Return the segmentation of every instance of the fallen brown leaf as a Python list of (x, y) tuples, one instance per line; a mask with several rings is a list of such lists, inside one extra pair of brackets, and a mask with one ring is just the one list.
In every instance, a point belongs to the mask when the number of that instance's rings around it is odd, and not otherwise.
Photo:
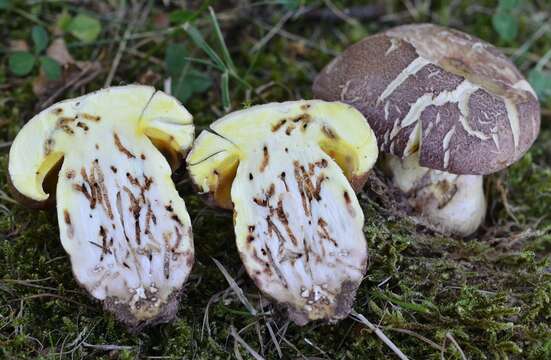
[(10, 40), (9, 43), (9, 49), (12, 51), (29, 51), (29, 46), (26, 41), (22, 40)]
[(56, 38), (51, 44), (48, 48), (46, 53), (50, 57), (57, 61), (61, 66), (66, 67), (66, 65), (75, 63), (74, 59), (69, 52), (66, 46), (66, 44), (63, 38)]

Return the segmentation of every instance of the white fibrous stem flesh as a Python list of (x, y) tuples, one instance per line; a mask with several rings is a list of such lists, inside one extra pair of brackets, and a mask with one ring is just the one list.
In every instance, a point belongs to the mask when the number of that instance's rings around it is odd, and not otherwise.
[(406, 195), (407, 199), (415, 214), (419, 216), (431, 227), (438, 231), (456, 234), (462, 236), (467, 236), (476, 231), (483, 221), (486, 213), (486, 201), (483, 189), (483, 177), (479, 175), (457, 175), (442, 171), (426, 168), (419, 165), (419, 155), (417, 152), (402, 160), (394, 155), (385, 155), (384, 164), (384, 169), (391, 177), (394, 184)]
[(348, 315), (358, 286), (366, 270), (367, 248), (362, 229), (364, 218), (354, 192), (339, 166), (315, 144), (290, 136), (277, 136), (252, 146), (246, 157), (241, 160), (230, 192), (234, 203), (236, 240), (239, 252), (248, 273), (262, 291), (281, 304), (287, 305), (290, 317), (299, 325), (315, 319), (337, 320)]
[(48, 198), (42, 187), (43, 178), (57, 163), (62, 162), (57, 181), (56, 199), (61, 242), (70, 257), (76, 280), (120, 319), (132, 326), (175, 316), (177, 308), (177, 296), (191, 270), (194, 258), (191, 224), (186, 208), (173, 183), (169, 164), (155, 144), (162, 145), (174, 153), (182, 153), (191, 145), (194, 130), (191, 115), (173, 98), (150, 87), (130, 85), (106, 89), (57, 104), (35, 116), (19, 133), (10, 152), (10, 177), (16, 189), (27, 198), (42, 201)]
[(376, 138), (364, 117), (357, 109), (343, 103), (314, 100), (303, 100), (253, 106), (230, 114), (218, 120), (200, 134), (187, 158), (189, 174), (194, 184), (218, 206), (234, 210), (234, 219), (237, 247), (246, 270), (261, 291), (275, 302), (287, 309), (290, 319), (301, 326), (312, 320), (323, 320), (333, 322), (346, 317), (351, 310), (356, 291), (366, 271), (367, 261), (367, 245), (363, 232), (364, 216), (354, 191), (361, 189), (378, 155)]
[(91, 126), (89, 141), (83, 140), (79, 146), (79, 150), (66, 154), (60, 173), (57, 190), (58, 211), (62, 243), (71, 257), (76, 278), (96, 298), (112, 302), (113, 306), (126, 305), (138, 321), (153, 317), (168, 300), (174, 290), (179, 289), (189, 273), (193, 262), (193, 251), (191, 225), (183, 202), (174, 188), (167, 187), (165, 183), (170, 177), (170, 170), (160, 154), (147, 139), (140, 141), (122, 129), (109, 128), (96, 149), (93, 132), (100, 130)]

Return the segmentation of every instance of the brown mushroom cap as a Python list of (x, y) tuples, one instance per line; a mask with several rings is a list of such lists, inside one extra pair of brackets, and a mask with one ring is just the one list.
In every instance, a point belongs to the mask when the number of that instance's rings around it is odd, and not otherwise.
[(489, 43), (459, 31), (430, 24), (400, 26), (366, 38), (351, 46), (324, 68), (314, 81), (313, 89), (315, 97), (326, 100), (337, 100), (353, 105), (365, 115), (378, 139), (380, 150), (403, 158), (420, 149), (420, 166), (454, 173), (482, 175), (498, 171), (517, 161), (531, 146), (540, 131), (540, 110), (537, 97), (529, 84), (510, 60)]

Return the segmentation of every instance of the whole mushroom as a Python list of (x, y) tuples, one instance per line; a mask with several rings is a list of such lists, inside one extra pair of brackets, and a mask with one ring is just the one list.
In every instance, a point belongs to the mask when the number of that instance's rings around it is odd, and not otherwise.
[(172, 160), (183, 157), (193, 141), (194, 129), (191, 114), (174, 98), (149, 86), (130, 85), (109, 88), (55, 104), (36, 115), (20, 130), (11, 147), (9, 157), (9, 178), (18, 195), (35, 204), (45, 203), (50, 196), (43, 190), (43, 182), (46, 177), (57, 179), (56, 201), (61, 243), (70, 257), (74, 277), (93, 297), (102, 301), (106, 309), (115, 313), (118, 319), (135, 329), (148, 324), (171, 320), (176, 314), (179, 294), (194, 262), (194, 250), (190, 218), (171, 178), (171, 168), (162, 151)]
[(196, 186), (220, 207), (233, 209), (236, 241), (240, 256), (247, 272), (262, 292), (286, 308), (290, 317), (295, 323), (303, 325), (312, 320), (334, 321), (347, 317), (367, 267), (367, 246), (363, 232), (364, 216), (353, 189), (361, 189), (378, 155), (375, 136), (361, 113), (349, 105), (319, 101), (298, 101), (260, 105), (232, 113), (218, 120), (199, 135), (187, 159), (189, 173)]
[(474, 232), (482, 223), (486, 210), (482, 176), (504, 169), (522, 157), (536, 139), (540, 126), (540, 109), (536, 93), (510, 60), (489, 43), (459, 31), (431, 24), (400, 26), (366, 38), (351, 46), (325, 67), (315, 80), (313, 90), (315, 97), (331, 101), (337, 100), (353, 105), (364, 114), (376, 134), (380, 150), (387, 154), (383, 159), (384, 167), (392, 178), (394, 184), (404, 192), (414, 211), (436, 230), (466, 236)]

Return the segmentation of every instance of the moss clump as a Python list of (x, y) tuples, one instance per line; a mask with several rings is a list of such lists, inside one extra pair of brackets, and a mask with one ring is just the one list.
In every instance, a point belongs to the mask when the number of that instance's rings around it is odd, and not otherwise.
[[(365, 231), (370, 251), (370, 270), (358, 293), (355, 309), (379, 327), (411, 359), (449, 359), (461, 359), (460, 349), (471, 359), (551, 359), (551, 216), (551, 130), (548, 124), (551, 103), (542, 103), (544, 114), (542, 134), (528, 155), (509, 169), (485, 179), (490, 203), (487, 220), (481, 231), (470, 239), (460, 240), (430, 233), (391, 208), (385, 185), (374, 177), (360, 198), (366, 217)], [(285, 358), (306, 357), (356, 359), (393, 357), (389, 349), (368, 329), (350, 318), (335, 325), (314, 324), (301, 328), (292, 325), (264, 300), (243, 271), (235, 248), (231, 214), (207, 208), (191, 188), (183, 169), (174, 176), (193, 218), (197, 260), (181, 302), (176, 322), (149, 328), (139, 334), (130, 334), (76, 284), (70, 270), (70, 263), (59, 242), (55, 211), (37, 212), (22, 208), (11, 200), (6, 182), (7, 144), (0, 148), (0, 359), (79, 358), (126, 359), (151, 356), (197, 359), (227, 359), (239, 352), (243, 358), (252, 358), (247, 349), (232, 336), (232, 326), (247, 345), (268, 359), (277, 359), (278, 346)], [(525, 1), (516, 12), (520, 22), (518, 37), (512, 42), (502, 42), (492, 27), (491, 17), (498, 3), (491, 0), (476, 3), (433, 1), (430, 8), (407, 8), (402, 1), (385, 1), (382, 9), (386, 15), (357, 21), (343, 21), (317, 2), (305, 4), (326, 11), (332, 19), (322, 21), (308, 14), (289, 20), (258, 53), (250, 51), (291, 7), (292, 3), (235, 8), (230, 1), (214, 5), (238, 73), (252, 86), (249, 90), (231, 78), (231, 99), (234, 109), (249, 104), (311, 97), (311, 79), (333, 57), (333, 53), (365, 35), (398, 23), (429, 21), (452, 25), (504, 47), (509, 54), (525, 44), (551, 14), (541, 1)], [(160, 75), (166, 74), (162, 61), (167, 45), (184, 41), (195, 59), (208, 60), (183, 32), (161, 29), (158, 36), (143, 34), (156, 29), (152, 15), (136, 25), (132, 33), (145, 36), (129, 41), (112, 84), (136, 82), (147, 70)], [(8, 73), (7, 61), (0, 62), (0, 141), (8, 143), (40, 104), (32, 89), (33, 78), (17, 78)], [(104, 71), (84, 86), (69, 87), (59, 96), (70, 97), (102, 87), (116, 55), (120, 22), (105, 22), (102, 36), (95, 44), (82, 44), (69, 34), (63, 34), (71, 53), (77, 60), (100, 61)], [(17, 11), (1, 18), (0, 34), (8, 40), (29, 39), (33, 24), (25, 15), (35, 16), (52, 28), (55, 15), (65, 11), (78, 12), (64, 2), (46, 2), (38, 6), (13, 0)], [(186, 103), (201, 128), (221, 114), (220, 71), (198, 64), (216, 84), (208, 92)], [(551, 35), (543, 34), (516, 62), (526, 72), (551, 48)], [(254, 316), (247, 312), (211, 259), (218, 259), (237, 282), (260, 315)], [(219, 51), (206, 11), (198, 13), (196, 25), (215, 50)], [(95, 16), (118, 11), (107, 3), (90, 4), (84, 11)], [(151, 3), (150, 14), (171, 13), (182, 9)], [(333, 1), (336, 7), (365, 6), (365, 1)], [(153, 84), (163, 87), (163, 75)], [(171, 26), (180, 25), (173, 14)]]

